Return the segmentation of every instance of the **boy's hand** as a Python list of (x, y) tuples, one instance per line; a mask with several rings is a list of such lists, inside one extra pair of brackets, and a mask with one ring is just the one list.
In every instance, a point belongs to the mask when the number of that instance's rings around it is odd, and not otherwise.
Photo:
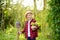
[(35, 26), (31, 26), (32, 31), (33, 30), (36, 30), (37, 27)]
[(23, 33), (19, 31), (18, 33), (19, 35)]

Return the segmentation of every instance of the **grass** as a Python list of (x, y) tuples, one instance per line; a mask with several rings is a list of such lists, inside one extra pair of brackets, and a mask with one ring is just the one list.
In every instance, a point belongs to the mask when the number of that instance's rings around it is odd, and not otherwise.
[[(9, 28), (8, 28), (3, 32), (1, 29), (0, 34), (0, 40), (16, 40), (17, 38), (17, 29), (13, 27)], [(38, 32), (38, 37), (35, 39), (40, 40), (51, 40), (47, 38), (45, 34), (46, 33), (40, 32)], [(20, 34), (22, 35), (19, 35), (19, 40), (26, 40), (26, 37), (25, 39), (24, 34)]]

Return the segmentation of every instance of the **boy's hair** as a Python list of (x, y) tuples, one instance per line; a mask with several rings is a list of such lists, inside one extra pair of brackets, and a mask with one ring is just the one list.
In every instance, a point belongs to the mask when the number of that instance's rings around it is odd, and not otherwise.
[(32, 14), (32, 13), (30, 10), (26, 12), (26, 19), (28, 14)]

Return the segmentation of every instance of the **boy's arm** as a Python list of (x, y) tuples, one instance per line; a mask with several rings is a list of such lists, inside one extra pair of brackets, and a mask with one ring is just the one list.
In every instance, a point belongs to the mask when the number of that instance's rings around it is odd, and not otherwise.
[(20, 32), (24, 33), (25, 31), (25, 27), (26, 29), (25, 25), (26, 21), (24, 24), (24, 29)]
[(39, 28), (39, 26), (37, 25), (33, 26), (32, 25), (32, 30), (35, 31), (37, 31)]
[(25, 28), (20, 32), (24, 33), (25, 32)]
[(38, 24), (37, 26), (36, 24), (36, 30), (40, 29), (39, 28)]
[(36, 20), (33, 20), (33, 21), (35, 24), (36, 22), (34, 31), (38, 30), (39, 28), (38, 23), (37, 25)]
[(23, 30), (18, 32), (19, 36), (20, 34), (25, 32), (25, 26)]

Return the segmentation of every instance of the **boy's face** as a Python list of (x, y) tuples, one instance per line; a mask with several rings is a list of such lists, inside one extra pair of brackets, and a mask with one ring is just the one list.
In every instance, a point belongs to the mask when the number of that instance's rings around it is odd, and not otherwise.
[(32, 14), (28, 13), (30, 14), (27, 14), (27, 18), (28, 20), (32, 19)]

